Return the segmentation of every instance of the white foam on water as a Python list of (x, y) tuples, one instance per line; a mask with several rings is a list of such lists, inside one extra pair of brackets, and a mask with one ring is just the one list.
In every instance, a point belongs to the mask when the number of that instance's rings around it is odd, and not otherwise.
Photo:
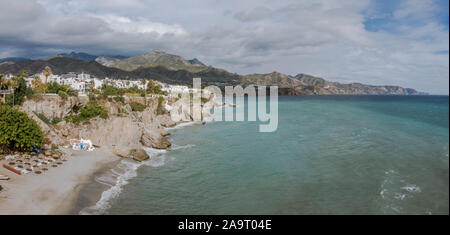
[(416, 193), (421, 192), (421, 188), (416, 185), (412, 184), (411, 184), (409, 185), (408, 185), (404, 187), (400, 188), (402, 189), (408, 191), (406, 192), (411, 192)]
[[(116, 182), (112, 186), (112, 187), (102, 193), (100, 200), (93, 206), (82, 209), (79, 214), (83, 215), (90, 214), (103, 214), (106, 210), (110, 208), (110, 201), (115, 198), (119, 195), (121, 191), (123, 186), (127, 184), (129, 180), (137, 176), (136, 170), (143, 164), (141, 163), (134, 162), (131, 160), (125, 159), (120, 162), (118, 166), (124, 170), (123, 174), (117, 174), (111, 169), (110, 174), (117, 175)], [(104, 177), (98, 177), (97, 182), (104, 180), (109, 183), (112, 178)]]
[(161, 166), (165, 164), (165, 158), (164, 154), (168, 151), (163, 150), (148, 148), (143, 149), (149, 154), (149, 159), (145, 161), (141, 162), (136, 162), (130, 159), (123, 159), (117, 166), (106, 173), (96, 178), (96, 182), (109, 186), (110, 188), (102, 193), (100, 200), (93, 206), (88, 207), (81, 210), (79, 214), (83, 215), (94, 214), (103, 214), (106, 210), (110, 208), (111, 202), (113, 199), (118, 197), (122, 190), (124, 185), (128, 184), (129, 180), (135, 178), (137, 175), (137, 170), (143, 165), (155, 167)]
[(402, 200), (406, 198), (406, 194), (399, 193), (395, 193), (394, 197), (395, 199)]
[(190, 148), (196, 146), (191, 144), (183, 145), (177, 145), (173, 144), (170, 149), (171, 150), (177, 150)]
[(203, 122), (199, 121), (189, 121), (191, 122), (186, 122), (180, 123), (173, 127), (168, 127), (164, 129), (169, 130), (173, 130), (183, 128), (188, 126), (197, 125), (195, 124), (200, 124)]
[(105, 174), (101, 176), (96, 178), (95, 181), (104, 185), (112, 187), (113, 186), (114, 186), (117, 180), (117, 175), (112, 172), (110, 173), (112, 174)]
[[(149, 156), (148, 160), (141, 162), (137, 162), (127, 159), (122, 160), (117, 166), (104, 175), (96, 178), (96, 182), (112, 187), (102, 193), (101, 199), (93, 206), (82, 209), (79, 214), (83, 215), (94, 214), (103, 214), (110, 206), (111, 200), (117, 197), (120, 193), (124, 185), (128, 184), (129, 180), (136, 177), (138, 168), (143, 165), (154, 167), (159, 167), (165, 165), (167, 158), (165, 154), (167, 150), (149, 148), (145, 147), (143, 148)], [(164, 128), (167, 130), (177, 129), (203, 123), (200, 121), (192, 121), (178, 124), (177, 126), (169, 128)], [(172, 145), (171, 150), (190, 148), (196, 145), (187, 145), (182, 146)], [(208, 122), (214, 122), (213, 118), (208, 119), (204, 121)]]
[(149, 155), (149, 159), (143, 162), (144, 165), (154, 167), (159, 167), (164, 165), (166, 161), (166, 156), (164, 155), (167, 151), (168, 150), (163, 150), (148, 148), (143, 148), (147, 153)]
[(384, 200), (385, 196), (384, 195), (387, 190), (386, 189), (382, 189), (380, 193), (381, 196)]

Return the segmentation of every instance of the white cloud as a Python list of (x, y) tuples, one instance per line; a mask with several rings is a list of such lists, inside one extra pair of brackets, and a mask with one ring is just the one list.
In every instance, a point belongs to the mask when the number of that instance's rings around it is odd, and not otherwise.
[(398, 10), (394, 11), (393, 16), (398, 19), (408, 18), (414, 18), (418, 19), (427, 18), (433, 16), (433, 14), (437, 9), (438, 6), (431, 0), (406, 0), (408, 1), (403, 0)]
[(156, 33), (160, 35), (167, 34), (172, 34), (181, 35), (186, 34), (185, 30), (181, 26), (177, 25), (170, 25), (159, 23), (153, 22), (141, 17), (137, 18), (138, 19), (133, 20), (129, 18), (115, 15), (107, 14), (109, 15), (91, 15), (91, 17), (99, 18), (100, 19), (107, 23), (110, 28), (114, 31), (124, 33), (134, 34), (139, 33), (137, 34), (150, 33)]
[[(166, 3), (150, 0), (102, 0), (98, 1), (78, 0), (63, 1), (49, 0), (21, 0), (4, 2), (0, 0), (0, 51), (2, 56), (49, 55), (56, 52), (74, 50), (94, 53), (123, 54), (130, 55), (160, 49), (189, 58), (196, 57), (206, 63), (240, 73), (263, 73), (277, 70), (288, 74), (307, 73), (342, 82), (351, 81), (373, 84), (399, 85), (437, 93), (448, 93), (448, 54), (437, 53), (449, 50), (448, 26), (441, 25), (432, 17), (438, 6), (431, 0), (403, 0), (400, 7), (391, 14), (371, 10), (373, 2), (369, 0), (314, 0), (288, 0), (272, 1), (268, 0), (226, 1), (196, 0), (192, 1), (176, 0)], [(392, 19), (389, 30), (367, 31), (364, 24), (365, 20), (375, 18)]]

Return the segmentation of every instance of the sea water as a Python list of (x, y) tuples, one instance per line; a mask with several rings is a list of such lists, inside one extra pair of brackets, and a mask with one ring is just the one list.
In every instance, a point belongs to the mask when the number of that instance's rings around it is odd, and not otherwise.
[(279, 97), (279, 122), (277, 132), (259, 133), (259, 122), (210, 122), (205, 125), (192, 125), (173, 129), (170, 137), (173, 147), (165, 152), (152, 153), (149, 161), (130, 168), (135, 174), (126, 173), (115, 192), (107, 195), (104, 201), (90, 209), (103, 214), (449, 214), (449, 100), (448, 96), (298, 96), (294, 97)]

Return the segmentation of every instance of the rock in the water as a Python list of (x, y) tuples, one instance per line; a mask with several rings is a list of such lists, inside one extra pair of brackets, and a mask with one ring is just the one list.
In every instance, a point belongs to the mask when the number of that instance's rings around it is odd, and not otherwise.
[(124, 147), (115, 147), (112, 149), (112, 153), (119, 157), (128, 158), (130, 157), (131, 153), (131, 149)]
[(141, 139), (141, 143), (145, 146), (160, 149), (165, 149), (170, 147), (171, 143), (156, 130), (154, 129), (145, 129), (142, 135)]
[(156, 129), (159, 133), (161, 136), (165, 137), (171, 134), (167, 131), (167, 130), (159, 128), (157, 129)]
[(149, 157), (147, 153), (142, 149), (135, 149), (131, 150), (131, 155), (134, 160), (139, 161), (143, 161), (148, 159)]
[(158, 121), (160, 125), (164, 127), (172, 127), (176, 126), (176, 122), (174, 122), (171, 118), (171, 116), (167, 115), (159, 115), (156, 117), (157, 123)]

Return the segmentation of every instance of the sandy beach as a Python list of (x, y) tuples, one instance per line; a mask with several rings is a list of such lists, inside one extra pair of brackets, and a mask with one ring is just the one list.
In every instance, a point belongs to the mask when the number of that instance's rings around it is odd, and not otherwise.
[[(0, 181), (3, 189), (0, 193), (0, 214), (17, 214), (21, 215), (46, 214), (66, 214), (70, 213), (75, 205), (81, 189), (85, 186), (90, 183), (94, 174), (120, 159), (105, 149), (98, 149), (91, 152), (69, 150), (73, 153), (68, 157), (68, 161), (56, 168), (52, 168), (43, 174), (37, 175), (32, 173), (25, 175), (18, 175), (1, 167), (0, 174), (7, 174), (11, 179), (7, 181)], [(1, 166), (5, 161), (0, 161)]]

